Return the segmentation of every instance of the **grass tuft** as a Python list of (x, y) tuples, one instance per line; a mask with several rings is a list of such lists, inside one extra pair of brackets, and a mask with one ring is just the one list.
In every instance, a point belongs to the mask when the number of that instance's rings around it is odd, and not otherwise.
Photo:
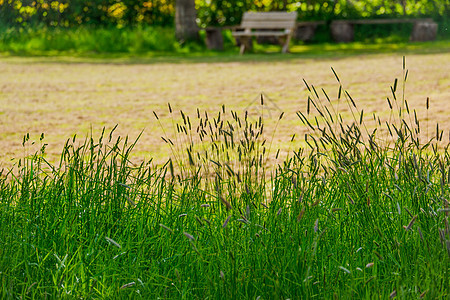
[[(151, 162), (133, 163), (129, 158), (137, 142), (103, 132), (98, 138), (90, 137), (79, 143), (75, 137), (66, 142), (58, 164), (50, 164), (45, 158), (45, 147), (35, 154), (20, 160), (13, 170), (0, 172), (0, 266), (1, 298), (39, 298), (43, 297), (112, 298), (124, 297), (213, 298), (370, 298), (374, 295), (384, 298), (449, 298), (450, 232), (449, 228), (450, 168), (449, 142), (443, 138), (444, 130), (436, 124), (436, 134), (429, 135), (404, 99), (405, 82), (394, 81), (388, 103), (390, 113), (384, 116), (367, 116), (347, 91), (336, 72), (332, 70), (338, 82), (337, 98), (332, 97), (304, 81), (310, 93), (306, 112), (298, 111), (299, 123), (309, 129), (301, 146), (283, 158), (270, 152), (273, 136), (264, 130), (264, 115), (251, 112), (239, 113), (224, 107), (215, 114), (199, 111), (192, 117), (168, 105), (173, 127), (165, 129), (164, 139), (171, 154), (165, 165), (155, 166)], [(262, 95), (259, 104), (263, 112), (266, 104)], [(29, 136), (24, 136), (24, 148), (29, 141)], [(343, 114), (353, 118), (345, 123)]]

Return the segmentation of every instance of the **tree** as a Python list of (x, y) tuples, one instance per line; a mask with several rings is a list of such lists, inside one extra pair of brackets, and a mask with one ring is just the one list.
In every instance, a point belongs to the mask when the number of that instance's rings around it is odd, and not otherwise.
[(175, 0), (175, 18), (176, 36), (179, 41), (194, 40), (199, 40), (199, 29), (196, 22), (196, 17), (195, 0)]

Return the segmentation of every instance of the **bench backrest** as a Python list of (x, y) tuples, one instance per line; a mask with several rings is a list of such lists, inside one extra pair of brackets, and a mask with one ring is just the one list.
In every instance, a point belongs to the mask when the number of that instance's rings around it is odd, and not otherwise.
[(291, 30), (295, 27), (297, 18), (297, 12), (245, 12), (242, 19), (241, 27), (245, 29), (287, 29)]

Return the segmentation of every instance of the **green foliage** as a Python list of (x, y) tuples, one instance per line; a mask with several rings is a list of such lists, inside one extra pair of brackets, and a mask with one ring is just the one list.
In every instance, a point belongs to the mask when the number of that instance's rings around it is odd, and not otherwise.
[[(437, 127), (435, 136), (421, 139), (424, 124), (417, 120), (403, 93), (407, 72), (404, 68), (404, 81), (395, 80), (391, 88), (389, 121), (384, 126), (375, 115), (376, 130), (369, 130), (372, 116), (366, 118), (335, 73), (339, 85), (336, 99), (304, 82), (311, 93), (305, 112), (298, 112), (300, 123), (310, 129), (304, 145), (276, 164), (268, 160), (272, 144), (264, 130), (264, 115), (230, 112), (224, 107), (214, 116), (200, 111), (192, 117), (176, 112), (169, 106), (169, 116), (173, 119), (174, 134), (163, 137), (172, 151), (171, 157), (164, 166), (155, 167), (149, 161), (136, 165), (129, 160), (135, 144), (103, 132), (97, 140), (91, 137), (80, 143), (74, 138), (67, 141), (58, 164), (54, 166), (45, 160), (45, 143), (40, 152), (21, 161), (13, 171), (0, 173), (0, 291), (2, 298), (72, 297), (77, 298), (208, 298), (221, 299), (264, 298), (389, 298), (449, 298), (450, 232), (448, 220), (450, 188), (450, 157), (447, 133)], [(353, 115), (351, 122), (344, 122), (342, 114)], [(260, 110), (264, 110), (265, 97), (261, 96)], [(22, 144), (30, 142), (27, 134)]]
[(67, 27), (83, 24), (92, 25), (117, 26), (143, 24), (164, 25), (173, 24), (174, 1), (154, 0), (150, 1), (140, 0), (126, 0), (122, 1), (108, 0), (92, 0), (88, 1), (76, 0), (61, 0), (57, 1), (49, 0), (0, 0), (0, 19), (2, 23), (9, 25), (13, 25), (17, 24), (26, 26), (40, 24), (44, 24), (48, 26)]
[[(273, 1), (260, 0), (256, 1), (242, 0), (197, 0), (196, 5), (198, 13), (199, 21), (202, 26), (239, 24), (242, 14), (247, 10), (266, 11), (298, 11), (300, 20), (328, 20), (346, 18), (411, 17), (427, 16), (435, 18), (438, 22), (443, 22), (450, 17), (450, 0), (379, 0), (369, 1), (319, 0), (299, 1), (295, 0)], [(8, 26), (17, 25), (27, 26), (39, 24), (44, 24), (48, 26), (69, 27), (82, 24), (108, 26), (125, 26), (141, 24), (172, 26), (174, 14), (175, 0), (92, 0), (88, 1), (76, 0), (36, 0), (0, 0), (0, 21)]]

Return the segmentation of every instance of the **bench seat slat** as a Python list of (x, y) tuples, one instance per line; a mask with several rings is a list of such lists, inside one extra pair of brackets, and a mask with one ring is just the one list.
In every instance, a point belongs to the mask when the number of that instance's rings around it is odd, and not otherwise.
[(241, 27), (248, 28), (261, 29), (277, 29), (292, 28), (296, 25), (294, 21), (274, 21), (256, 20), (252, 21), (244, 20), (241, 25)]
[(236, 32), (233, 32), (232, 35), (235, 36), (286, 36), (290, 33), (286, 32), (278, 31), (255, 31), (249, 32), (240, 31)]
[(281, 18), (271, 18), (269, 17), (265, 18), (260, 16), (258, 17), (254, 17), (241, 19), (244, 21), (246, 20), (249, 21), (256, 21), (263, 20), (267, 22), (275, 22), (280, 21), (291, 22), (295, 22), (296, 20), (296, 18), (290, 18), (292, 17), (287, 18), (283, 17), (285, 18), (279, 17)]
[(262, 18), (266, 20), (274, 20), (279, 19), (288, 20), (286, 19), (292, 20), (296, 20), (297, 16), (297, 12), (245, 12), (243, 16), (243, 20), (246, 19), (252, 20), (253, 19), (260, 19)]

